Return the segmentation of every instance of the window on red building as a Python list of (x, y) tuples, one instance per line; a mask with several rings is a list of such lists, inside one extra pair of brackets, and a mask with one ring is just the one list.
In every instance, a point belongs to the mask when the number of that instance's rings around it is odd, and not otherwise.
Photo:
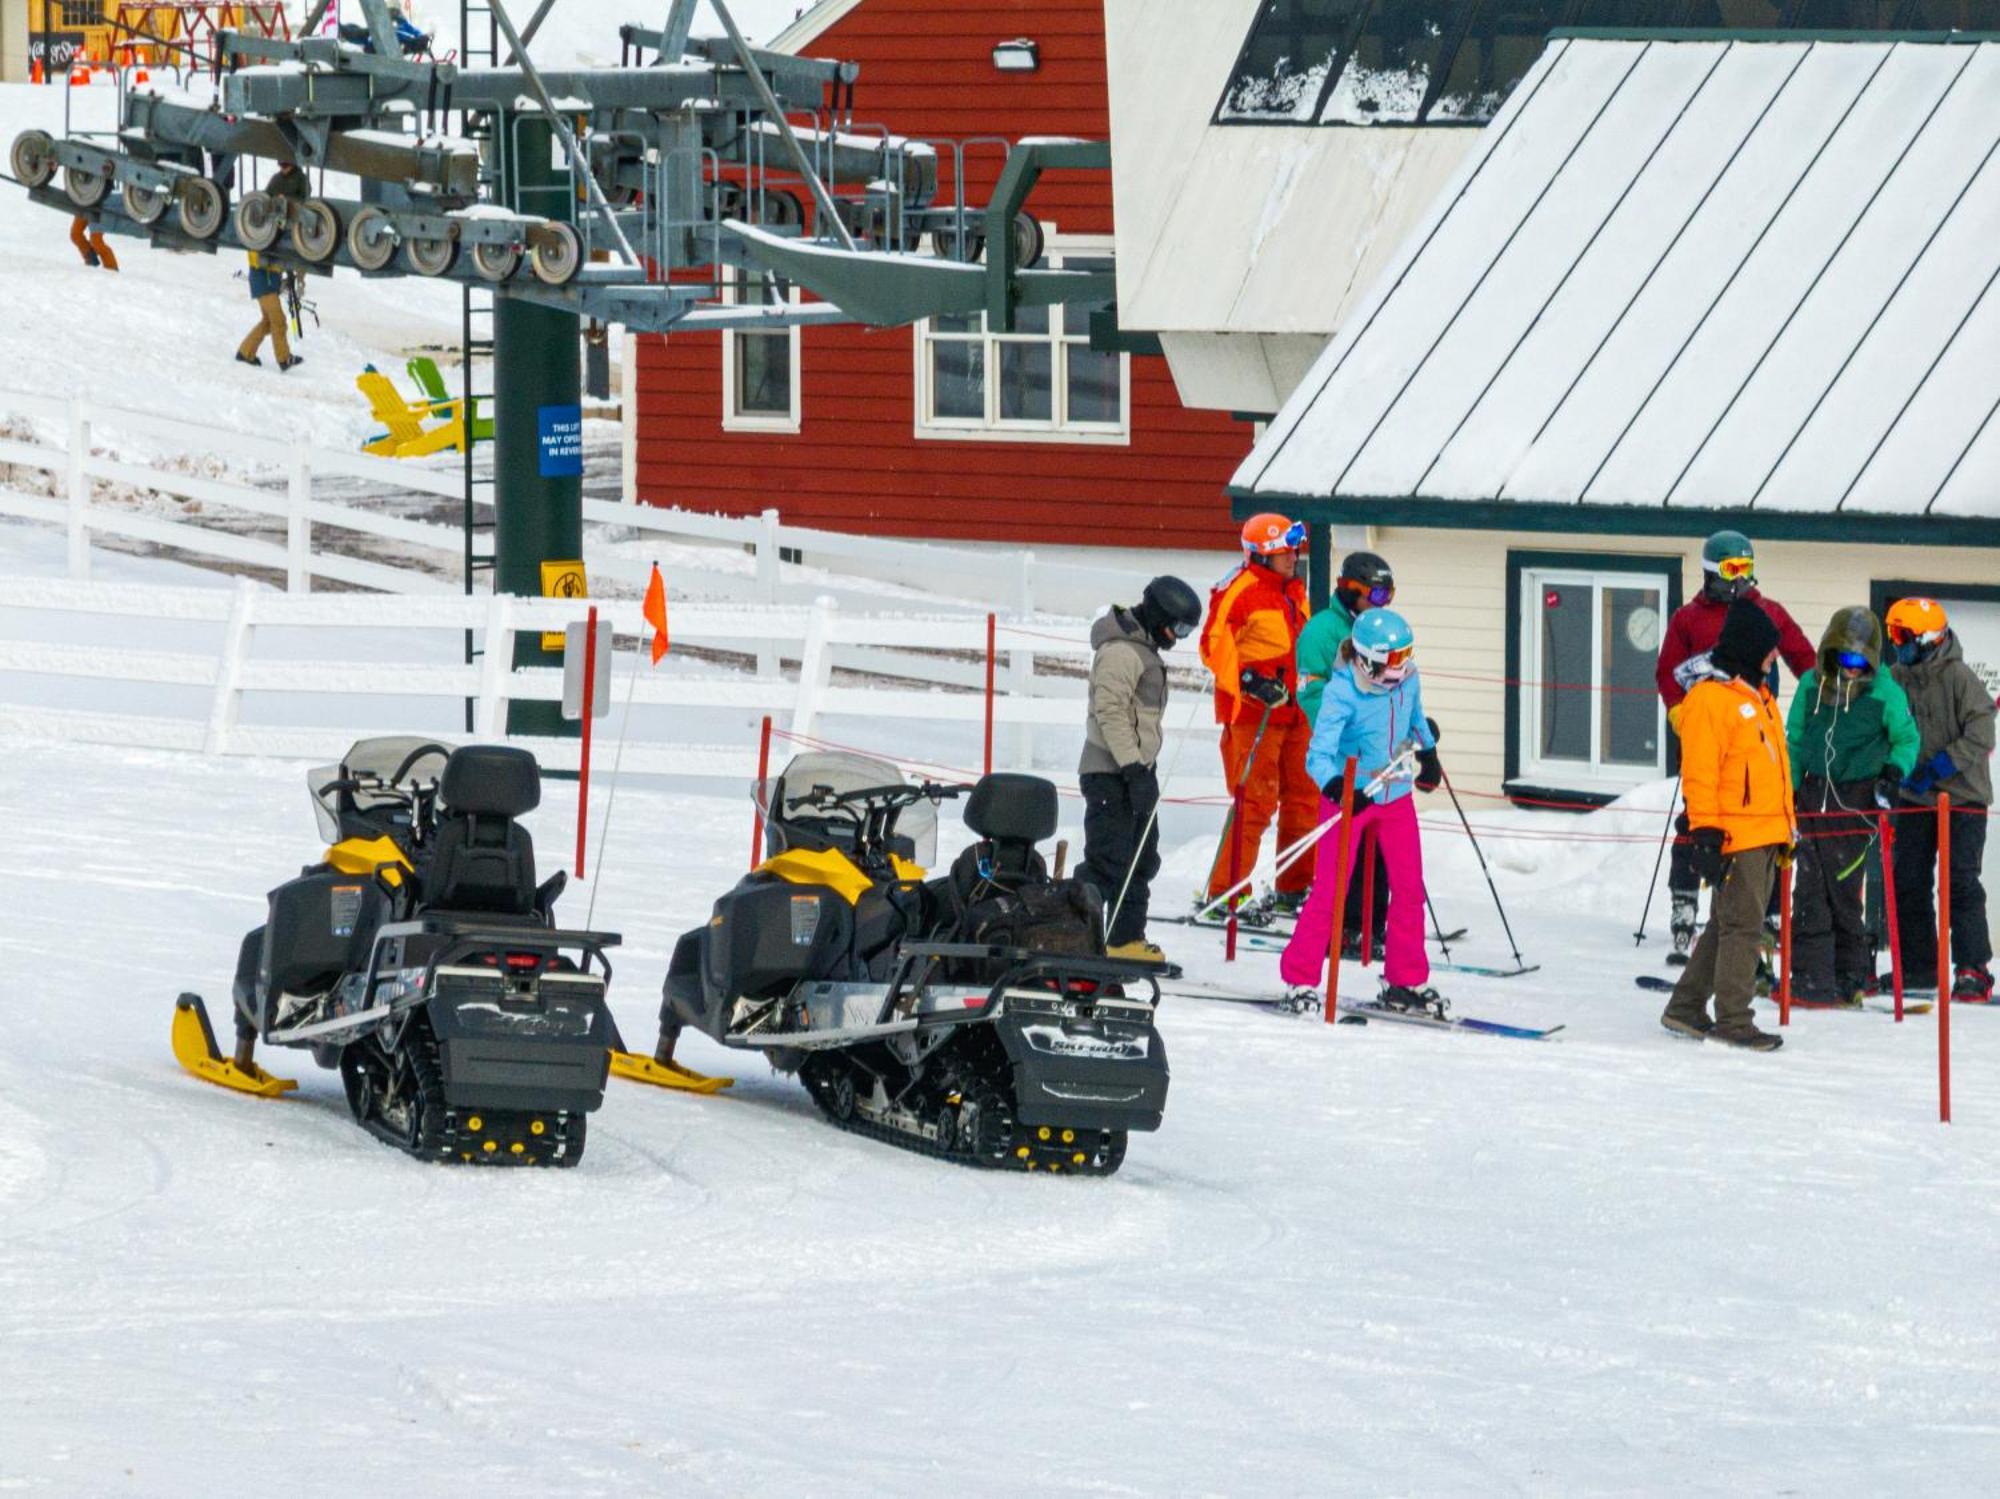
[[(796, 327), (732, 331), (723, 337), (723, 426), (730, 430), (798, 432), (800, 427), (801, 409), (798, 375), (799, 331)], [(736, 273), (724, 285), (724, 299), (726, 303), (766, 305), (798, 301), (795, 289), (779, 278)]]

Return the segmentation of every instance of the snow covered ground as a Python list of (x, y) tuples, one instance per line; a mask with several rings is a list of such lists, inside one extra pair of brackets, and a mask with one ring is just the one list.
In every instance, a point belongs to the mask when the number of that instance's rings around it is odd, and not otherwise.
[[(286, 1052), (301, 1091), (277, 1104), (221, 1093), (180, 1073), (166, 1047), (172, 996), (193, 987), (224, 1008), (237, 938), (260, 917), (262, 892), (316, 854), (300, 766), (13, 741), (0, 744), (0, 812), (17, 852), (0, 881), (8, 1030), (0, 1067), (0, 1492), (204, 1496), (254, 1482), (298, 1493), (667, 1494), (1988, 1494), (1999, 1440), (2000, 1319), (1992, 1304), (2000, 1126), (2000, 1014), (1957, 1011), (1957, 1125), (1935, 1123), (1933, 1021), (1808, 1013), (1768, 1058), (1670, 1041), (1630, 977), (1663, 951), (1630, 943), (1652, 849), (1601, 835), (1657, 826), (1657, 813), (1600, 814), (1584, 822), (1474, 809), (1523, 948), (1543, 971), (1511, 982), (1440, 973), (1461, 1012), (1568, 1029), (1548, 1044), (1290, 1020), (1234, 1004), (1170, 1001), (1160, 1021), (1175, 1075), (1164, 1130), (1136, 1139), (1119, 1177), (1072, 1183), (954, 1169), (832, 1131), (796, 1084), (690, 1037), (688, 1061), (741, 1078), (731, 1094), (701, 1100), (615, 1083), (576, 1173), (485, 1173), (418, 1166), (351, 1125), (335, 1077)], [(599, 878), (565, 897), (564, 918), (622, 930), (613, 1005), (632, 1044), (647, 1044), (672, 940), (741, 869), (747, 800), (622, 787)], [(1436, 904), (1473, 963), (1507, 955), (1472, 855), (1434, 803), (1425, 813)], [(1275, 958), (1250, 953), (1229, 973), (1214, 935), (1165, 925), (1155, 931), (1198, 976), (1275, 984)], [(532, 823), (546, 870), (572, 842), (573, 787), (552, 784)], [(1210, 829), (1174, 836), (1163, 904), (1197, 879)]]

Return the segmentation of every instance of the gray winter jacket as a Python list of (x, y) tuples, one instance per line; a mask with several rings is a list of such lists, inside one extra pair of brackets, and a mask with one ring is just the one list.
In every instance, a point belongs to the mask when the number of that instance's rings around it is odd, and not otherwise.
[[(1992, 805), (1992, 778), (1989, 760), (1996, 746), (1995, 705), (1993, 695), (1964, 659), (1956, 633), (1947, 630), (1945, 640), (1929, 659), (1912, 665), (1891, 665), (1892, 676), (1904, 689), (1921, 734), (1918, 764), (1921, 768), (1943, 749), (1957, 766), (1957, 773), (1935, 788), (1949, 794), (1955, 804)], [(1929, 805), (1936, 801), (1935, 790), (1918, 799)]]
[(1154, 765), (1162, 744), (1161, 724), (1167, 697), (1166, 669), (1148, 634), (1128, 610), (1116, 606), (1094, 624), (1090, 639), (1095, 652), (1090, 673), (1085, 743), (1079, 767), (1080, 774), (1113, 773), (1130, 764)]

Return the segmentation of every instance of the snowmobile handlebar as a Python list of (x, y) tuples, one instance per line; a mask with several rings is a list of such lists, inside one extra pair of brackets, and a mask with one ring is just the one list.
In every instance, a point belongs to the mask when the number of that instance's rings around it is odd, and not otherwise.
[(913, 785), (898, 783), (839, 792), (826, 785), (817, 785), (801, 795), (784, 798), (784, 810), (791, 811), (804, 807), (826, 812), (843, 811), (872, 806), (901, 809), (922, 800), (940, 801), (962, 796), (966, 787), (926, 781)]

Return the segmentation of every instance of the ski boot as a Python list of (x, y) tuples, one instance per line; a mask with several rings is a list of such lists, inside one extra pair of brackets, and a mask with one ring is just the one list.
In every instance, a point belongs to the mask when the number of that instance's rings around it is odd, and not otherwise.
[(1275, 1007), (1286, 1013), (1300, 1015), (1318, 1014), (1322, 1011), (1323, 1003), (1318, 990), (1310, 985), (1289, 985), (1284, 996)]
[(1694, 894), (1678, 894), (1673, 895), (1670, 919), (1671, 951), (1667, 958), (1669, 966), (1681, 967), (1689, 963), (1696, 936), (1698, 901)]
[(1439, 1020), (1444, 1020), (1450, 1003), (1433, 988), (1416, 989), (1410, 986), (1389, 984), (1385, 980), (1378, 994), (1376, 1002), (1380, 1007), (1411, 1014), (1423, 1014)]
[(1987, 969), (1962, 966), (1956, 969), (1951, 994), (1952, 1002), (1988, 1004), (1993, 1002), (1993, 977)]
[(1263, 898), (1263, 906), (1273, 920), (1296, 922), (1306, 901), (1308, 892), (1304, 890), (1291, 891), (1273, 890)]

